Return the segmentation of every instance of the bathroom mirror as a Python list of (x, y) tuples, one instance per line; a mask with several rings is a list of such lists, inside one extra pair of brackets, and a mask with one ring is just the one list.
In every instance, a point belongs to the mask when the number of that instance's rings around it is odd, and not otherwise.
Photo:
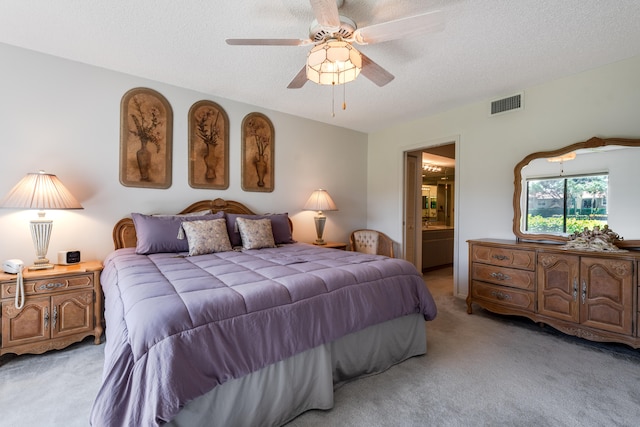
[(530, 230), (535, 227), (527, 227), (527, 209), (529, 198), (527, 191), (528, 181), (540, 179), (554, 179), (566, 177), (601, 177), (608, 182), (608, 187), (604, 192), (598, 205), (606, 204), (606, 221), (611, 229), (620, 235), (623, 239), (615, 244), (619, 247), (632, 248), (640, 247), (640, 226), (638, 226), (638, 216), (640, 212), (640, 200), (637, 196), (637, 185), (640, 181), (640, 139), (629, 139), (615, 138), (603, 139), (595, 137), (586, 141), (575, 143), (556, 150), (530, 154), (517, 164), (514, 170), (514, 189), (513, 206), (514, 210), (513, 231), (518, 240), (524, 240), (558, 242), (566, 242), (570, 233), (561, 231), (544, 233)]

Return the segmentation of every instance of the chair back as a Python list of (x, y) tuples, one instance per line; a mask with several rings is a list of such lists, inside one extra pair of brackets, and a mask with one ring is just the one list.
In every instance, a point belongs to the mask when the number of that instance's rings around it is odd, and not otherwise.
[(393, 246), (393, 241), (383, 233), (376, 230), (364, 229), (352, 231), (350, 238), (350, 242), (351, 250), (363, 253), (369, 254), (384, 255), (390, 257), (394, 257)]

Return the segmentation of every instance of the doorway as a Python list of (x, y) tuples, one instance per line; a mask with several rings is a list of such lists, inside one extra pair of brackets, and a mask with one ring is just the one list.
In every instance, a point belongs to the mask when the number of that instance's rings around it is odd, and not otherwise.
[(404, 243), (403, 252), (407, 260), (411, 262), (422, 272), (454, 267), (456, 226), (455, 221), (455, 198), (456, 143), (450, 141), (436, 145), (420, 147), (405, 152), (404, 169), (405, 173), (404, 192), (405, 196), (404, 209)]

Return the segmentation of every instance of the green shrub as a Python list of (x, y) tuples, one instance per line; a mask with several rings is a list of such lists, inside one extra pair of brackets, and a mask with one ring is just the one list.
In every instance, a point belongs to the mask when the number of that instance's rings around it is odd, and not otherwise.
[[(528, 226), (527, 231), (537, 233), (563, 233), (563, 222), (561, 216), (545, 217), (528, 215)], [(586, 216), (581, 216), (577, 217), (567, 217), (567, 233), (571, 234), (577, 231), (582, 231), (585, 227), (591, 230), (596, 226), (603, 228), (607, 223), (606, 216), (604, 220), (600, 219), (592, 219)]]

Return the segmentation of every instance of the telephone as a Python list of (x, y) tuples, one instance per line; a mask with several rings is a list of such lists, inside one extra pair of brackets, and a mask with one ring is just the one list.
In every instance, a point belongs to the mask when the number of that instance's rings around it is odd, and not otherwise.
[(24, 264), (22, 260), (18, 259), (11, 259), (3, 262), (3, 268), (4, 272), (11, 274), (16, 274), (22, 271)]
[(16, 284), (15, 299), (14, 304), (17, 310), (23, 309), (25, 296), (24, 293), (24, 286), (22, 272), (24, 265), (23, 261), (19, 259), (11, 259), (3, 262), (2, 269), (3, 267), (4, 272), (11, 274), (17, 274)]

